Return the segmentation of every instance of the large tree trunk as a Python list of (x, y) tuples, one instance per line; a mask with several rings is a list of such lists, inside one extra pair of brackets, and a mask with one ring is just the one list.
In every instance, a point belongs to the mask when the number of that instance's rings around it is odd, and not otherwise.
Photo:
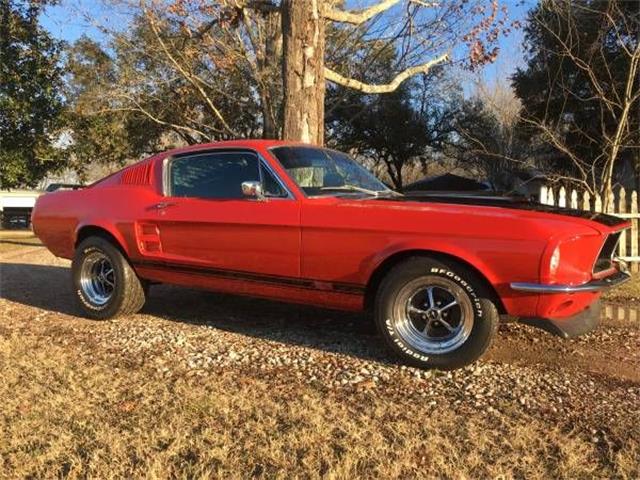
[(281, 6), (284, 57), (283, 64), (284, 115), (283, 136), (284, 140), (291, 140), (322, 145), (324, 138), (324, 106), (325, 88), (324, 71), (325, 25), (321, 10), (322, 0), (283, 0)]

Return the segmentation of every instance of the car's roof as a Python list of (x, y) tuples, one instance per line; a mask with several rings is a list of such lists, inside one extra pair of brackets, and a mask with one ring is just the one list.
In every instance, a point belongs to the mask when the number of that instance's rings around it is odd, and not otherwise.
[(191, 146), (181, 147), (163, 152), (162, 156), (170, 155), (174, 155), (189, 152), (209, 149), (214, 148), (234, 147), (239, 148), (269, 148), (277, 146), (289, 146), (300, 145), (313, 146), (296, 142), (272, 139), (239, 139), (237, 140), (230, 140), (215, 142), (190, 145)]

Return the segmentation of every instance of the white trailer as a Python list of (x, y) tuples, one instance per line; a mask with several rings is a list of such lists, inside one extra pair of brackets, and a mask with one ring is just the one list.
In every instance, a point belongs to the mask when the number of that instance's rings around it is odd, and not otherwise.
[(30, 228), (30, 221), (31, 213), (37, 198), (44, 192), (33, 190), (13, 190), (9, 191), (0, 191), (0, 215), (2, 227), (6, 229), (21, 228)]

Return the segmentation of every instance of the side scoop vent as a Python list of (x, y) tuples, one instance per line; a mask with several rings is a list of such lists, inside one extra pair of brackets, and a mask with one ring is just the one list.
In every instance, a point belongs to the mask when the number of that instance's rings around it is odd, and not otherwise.
[(146, 185), (150, 184), (151, 164), (150, 162), (147, 162), (135, 165), (124, 170), (121, 177), (121, 184), (132, 185)]

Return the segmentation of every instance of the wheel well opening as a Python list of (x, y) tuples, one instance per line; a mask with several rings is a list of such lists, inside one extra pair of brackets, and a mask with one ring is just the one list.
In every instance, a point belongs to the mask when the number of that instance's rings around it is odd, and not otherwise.
[(492, 284), (481, 271), (471, 264), (455, 256), (436, 251), (422, 250), (408, 250), (391, 255), (380, 264), (373, 273), (370, 278), (365, 291), (365, 309), (372, 310), (376, 294), (383, 279), (386, 275), (394, 266), (410, 257), (420, 256), (449, 263), (457, 264), (471, 271), (484, 285), (490, 297), (500, 314), (505, 314), (506, 310), (500, 298)]
[(80, 243), (86, 239), (92, 236), (96, 236), (101, 238), (109, 242), (114, 246), (120, 250), (122, 254), (126, 256), (126, 252), (118, 240), (107, 230), (101, 227), (91, 225), (82, 227), (78, 232), (74, 248), (77, 248)]

